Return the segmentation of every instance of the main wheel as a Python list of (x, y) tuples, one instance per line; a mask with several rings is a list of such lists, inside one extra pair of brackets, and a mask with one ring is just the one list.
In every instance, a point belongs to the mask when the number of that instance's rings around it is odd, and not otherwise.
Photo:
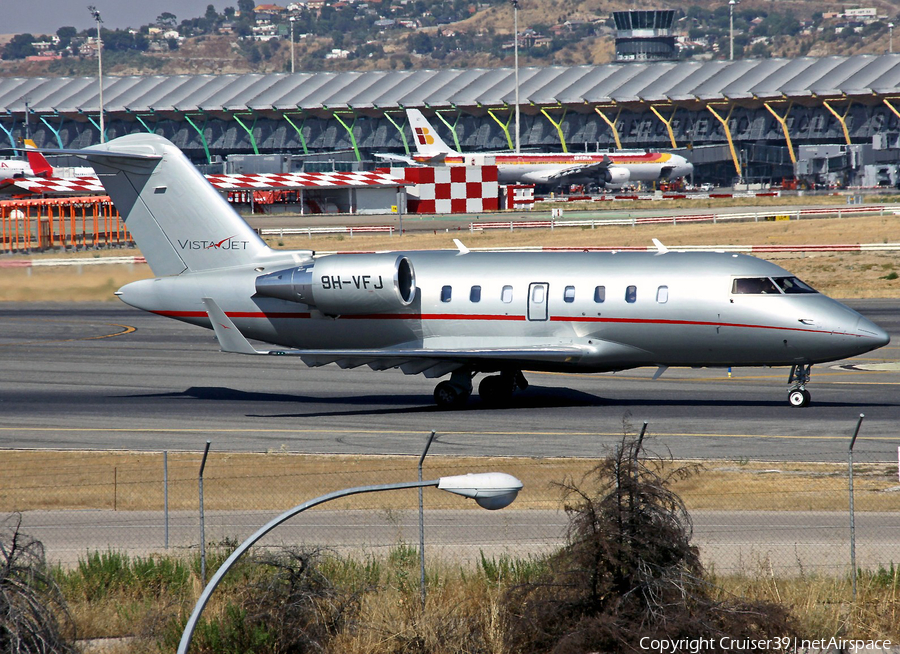
[(493, 375), (484, 378), (480, 383), (478, 389), (479, 395), (482, 401), (487, 404), (493, 406), (508, 404), (513, 396), (514, 388), (512, 381), (500, 375)]
[(463, 393), (460, 389), (449, 381), (446, 380), (441, 382), (435, 387), (434, 394), (434, 399), (437, 406), (442, 409), (448, 409), (457, 408), (463, 405), (468, 398), (468, 394)]
[(809, 391), (805, 389), (796, 389), (789, 392), (789, 402), (792, 407), (805, 407), (809, 405), (811, 399), (811, 395)]

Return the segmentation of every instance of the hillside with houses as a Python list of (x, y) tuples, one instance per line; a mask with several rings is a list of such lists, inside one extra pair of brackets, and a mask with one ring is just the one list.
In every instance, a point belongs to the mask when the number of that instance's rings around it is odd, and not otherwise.
[[(130, 29), (101, 30), (105, 73), (114, 75), (203, 73), (290, 72), (292, 48), (295, 70), (382, 70), (510, 66), (514, 47), (512, 6), (505, 0), (307, 0), (283, 6), (242, 0), (219, 11), (211, 3), (202, 17), (183, 17), (164, 11), (154, 23)], [(894, 3), (850, 7), (800, 0), (777, 3), (749, 0), (734, 6), (697, 0), (697, 4), (676, 7), (664, 1), (653, 7), (676, 9), (677, 57), (703, 60), (728, 58), (733, 18), (735, 58), (793, 57), (892, 52), (893, 24), (899, 20)], [(518, 13), (520, 65), (570, 65), (607, 63), (614, 60), (615, 30), (610, 11), (623, 8), (596, 0), (523, 2)], [(96, 74), (97, 32), (62, 25), (52, 34), (8, 34), (0, 39), (0, 76), (72, 76)]]

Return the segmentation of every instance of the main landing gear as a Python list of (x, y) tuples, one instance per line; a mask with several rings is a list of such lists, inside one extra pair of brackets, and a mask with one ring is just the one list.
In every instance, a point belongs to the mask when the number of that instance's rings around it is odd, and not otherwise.
[(499, 375), (492, 375), (484, 378), (480, 383), (478, 389), (479, 395), (484, 403), (493, 406), (501, 406), (509, 403), (515, 391), (527, 389), (528, 383), (521, 371), (516, 370), (502, 371)]
[(788, 398), (790, 405), (794, 407), (805, 407), (809, 405), (811, 400), (811, 394), (804, 386), (809, 382), (811, 373), (811, 364), (795, 364), (791, 370), (788, 383), (791, 385)]
[[(515, 370), (507, 370), (499, 374), (486, 377), (481, 381), (478, 387), (478, 393), (484, 403), (493, 406), (500, 406), (509, 403), (515, 391), (527, 389), (528, 383), (521, 371)], [(440, 382), (434, 389), (434, 399), (437, 406), (442, 409), (454, 409), (462, 407), (471, 395), (473, 389), (472, 380), (475, 373), (469, 370), (457, 370), (451, 374), (450, 379)]]
[(472, 378), (474, 374), (472, 371), (464, 369), (452, 372), (449, 380), (444, 380), (437, 384), (434, 391), (434, 399), (437, 406), (442, 409), (454, 409), (462, 407), (465, 404), (472, 392)]

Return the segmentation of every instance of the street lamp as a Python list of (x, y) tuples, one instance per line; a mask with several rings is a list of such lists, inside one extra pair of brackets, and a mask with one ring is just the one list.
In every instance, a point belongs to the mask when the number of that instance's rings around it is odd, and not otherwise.
[(520, 121), (519, 98), (519, 82), (518, 59), (518, 12), (519, 4), (518, 0), (511, 0), (514, 12), (514, 74), (515, 96), (515, 151), (518, 155), (520, 151)]
[(296, 19), (293, 15), (289, 17), (290, 25), (290, 46), (291, 68), (291, 73), (294, 74), (295, 70), (294, 42), (294, 24)]
[(203, 591), (186, 625), (176, 654), (187, 654), (191, 639), (201, 614), (214, 590), (227, 572), (248, 549), (271, 530), (296, 515), (308, 509), (332, 500), (352, 495), (372, 492), (412, 488), (435, 487), (456, 494), (472, 498), (482, 507), (489, 510), (501, 509), (512, 503), (523, 486), (522, 482), (513, 476), (503, 473), (478, 473), (445, 477), (435, 480), (364, 486), (336, 491), (319, 497), (299, 505), (275, 518), (255, 532), (234, 551), (217, 571)]
[(894, 25), (891, 21), (891, 23), (888, 23), (889, 33), (889, 53), (893, 54), (893, 31)]
[(99, 100), (100, 110), (99, 117), (100, 143), (105, 143), (104, 109), (103, 96), (102, 61), (101, 53), (102, 49), (101, 34), (101, 23), (103, 22), (99, 11), (94, 5), (87, 6), (96, 23), (97, 29), (97, 46), (98, 68), (99, 94)]
[(730, 27), (729, 31), (730, 35), (730, 60), (734, 61), (734, 23), (733, 19), (734, 15), (734, 7), (738, 2), (735, 0), (729, 0), (729, 17)]

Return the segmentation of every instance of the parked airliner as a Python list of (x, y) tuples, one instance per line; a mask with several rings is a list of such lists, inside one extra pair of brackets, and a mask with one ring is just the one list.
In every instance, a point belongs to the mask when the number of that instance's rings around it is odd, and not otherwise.
[[(35, 178), (52, 178), (56, 174), (53, 167), (31, 139), (24, 140), (26, 161), (14, 160), (0, 160), (0, 180)], [(75, 176), (92, 175), (93, 171), (89, 168), (70, 169)]]
[(410, 164), (441, 165), (479, 165), (492, 162), (498, 166), (498, 178), (501, 183), (552, 184), (586, 182), (601, 186), (620, 187), (631, 183), (674, 180), (691, 174), (694, 166), (682, 156), (668, 153), (622, 150), (612, 153), (522, 153), (500, 152), (463, 154), (449, 147), (421, 112), (416, 109), (407, 109), (407, 115), (417, 151), (412, 157), (383, 154), (375, 155), (383, 159), (403, 161)]
[[(449, 378), (436, 385), (433, 398), (442, 407), (458, 407), (468, 399), (477, 373), (491, 373), (477, 387), (483, 402), (500, 403), (525, 386), (525, 371), (610, 372), (645, 366), (657, 366), (657, 376), (671, 366), (791, 366), (789, 404), (805, 407), (811, 399), (807, 387), (811, 365), (861, 354), (889, 343), (888, 333), (855, 311), (819, 293), (777, 265), (742, 254), (672, 251), (657, 243), (657, 252), (472, 252), (458, 242), (455, 250), (316, 255), (311, 250), (283, 251), (270, 249), (172, 143), (154, 134), (132, 134), (79, 152), (95, 169), (156, 277), (128, 284), (116, 293), (125, 302), (140, 309), (214, 330), (223, 351), (255, 355), (297, 356), (311, 367), (333, 363), (341, 367), (400, 368), (404, 373)], [(276, 345), (274, 349), (257, 349), (248, 338)]]

